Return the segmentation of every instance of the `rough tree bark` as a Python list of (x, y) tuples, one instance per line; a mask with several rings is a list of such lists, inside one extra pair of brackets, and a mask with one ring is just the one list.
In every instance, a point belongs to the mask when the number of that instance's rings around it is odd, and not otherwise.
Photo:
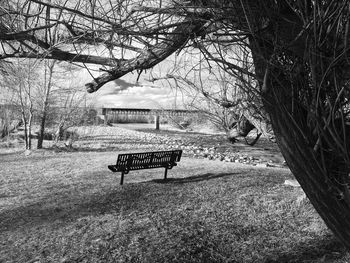
[[(307, 92), (317, 94), (325, 99), (317, 99), (318, 103), (323, 105), (331, 102), (332, 92), (342, 85), (346, 79), (346, 68), (342, 68), (336, 75), (328, 75), (337, 62), (342, 65), (344, 57), (337, 55), (337, 61), (329, 58), (326, 54), (322, 54), (319, 62), (323, 62), (325, 67), (330, 69), (321, 74), (322, 70), (316, 66), (312, 69), (312, 62), (303, 60), (307, 57), (314, 58), (312, 52), (322, 52), (318, 46), (317, 50), (311, 49), (318, 44), (312, 41), (311, 48), (302, 34), (296, 34), (303, 26), (303, 21), (287, 7), (278, 12), (285, 12), (287, 19), (274, 24), (269, 30), (250, 37), (251, 49), (253, 54), (255, 69), (261, 88), (264, 105), (270, 117), (273, 129), (280, 149), (288, 165), (309, 199), (326, 224), (345, 245), (350, 249), (350, 224), (349, 165), (346, 161), (349, 152), (343, 153), (331, 144), (336, 144), (323, 130), (316, 132), (316, 127), (310, 119), (323, 123), (326, 112), (321, 113), (320, 105), (314, 110), (310, 105), (316, 100), (314, 94), (308, 97)], [(276, 37), (281, 32), (288, 32), (295, 39), (292, 45), (282, 51), (276, 52), (276, 46), (282, 46), (287, 43), (288, 38)], [(345, 128), (340, 140), (342, 145), (348, 144), (346, 138), (350, 135)], [(314, 81), (310, 83), (310, 76), (316, 76), (321, 75), (321, 82)], [(339, 113), (334, 115), (339, 119), (342, 115), (340, 107)], [(338, 96), (336, 100), (340, 100), (341, 94), (334, 91)], [(322, 89), (323, 84), (327, 82), (327, 87)], [(317, 92), (310, 90), (311, 85)], [(340, 131), (332, 130), (335, 135)], [(285, 58), (286, 64), (280, 63)], [(276, 39), (281, 42), (276, 45)], [(340, 44), (333, 41), (333, 45)], [(294, 67), (287, 67), (288, 63)], [(275, 42), (271, 38), (275, 36)], [(337, 77), (337, 83), (333, 82)]]
[[(279, 147), (289, 167), (303, 189), (309, 199), (326, 224), (345, 245), (350, 249), (350, 200), (345, 195), (348, 182), (341, 182), (344, 186), (342, 190), (332, 179), (331, 181), (328, 174), (331, 170), (331, 166), (336, 166), (343, 161), (339, 160), (333, 160), (334, 163), (327, 162), (328, 166), (324, 169), (320, 155), (314, 152), (312, 145), (305, 135), (309, 131), (305, 130), (300, 130), (300, 122), (301, 116), (293, 117), (291, 108), (293, 103), (286, 95), (286, 85), (282, 86), (275, 82), (270, 84), (270, 90), (264, 95), (265, 103), (265, 107), (270, 116)], [(276, 107), (276, 105), (286, 105), (283, 107)], [(348, 173), (348, 169), (342, 172)]]
[[(301, 79), (296, 83), (295, 79), (291, 79), (281, 68), (272, 64), (266, 65), (273, 53), (269, 46), (264, 45), (252, 39), (252, 49), (254, 56), (256, 73), (259, 79), (264, 80), (260, 82), (263, 91), (262, 95), (265, 108), (269, 114), (278, 145), (289, 167), (311, 202), (326, 224), (341, 241), (345, 245), (350, 249), (350, 200), (348, 194), (348, 187), (349, 181), (338, 176), (339, 173), (349, 175), (349, 169), (341, 158), (334, 156), (331, 162), (322, 160), (322, 149), (315, 150), (315, 146), (317, 138), (307, 122), (308, 113), (293, 92), (296, 89), (302, 90), (302, 85), (309, 85), (308, 81), (303, 83), (302, 72), (298, 72)], [(267, 74), (267, 66), (270, 73)]]

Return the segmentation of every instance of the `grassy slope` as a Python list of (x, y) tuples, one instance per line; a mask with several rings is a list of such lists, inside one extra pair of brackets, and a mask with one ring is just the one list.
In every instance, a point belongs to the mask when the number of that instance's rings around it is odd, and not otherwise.
[(163, 173), (162, 169), (135, 171), (126, 176), (124, 185), (119, 187), (119, 174), (110, 173), (105, 166), (115, 161), (116, 152), (84, 152), (56, 153), (52, 151), (38, 151), (27, 157), (16, 154), (5, 154), (0, 156), (0, 262), (347, 262), (350, 258), (328, 232), (322, 222), (307, 201), (298, 204), (297, 199), (302, 193), (300, 189), (284, 186), (283, 181), (291, 176), (287, 169), (259, 169), (249, 166), (188, 158), (184, 157), (179, 166), (168, 172), (169, 181), (161, 180)]

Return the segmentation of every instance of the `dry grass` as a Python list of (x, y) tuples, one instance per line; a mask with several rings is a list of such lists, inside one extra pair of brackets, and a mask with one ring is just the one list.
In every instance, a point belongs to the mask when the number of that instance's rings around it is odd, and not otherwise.
[(38, 151), (27, 157), (15, 154), (1, 156), (0, 198), (0, 243), (1, 249), (0, 262), (322, 262), (347, 262), (344, 250), (331, 236), (308, 202), (298, 204), (297, 199), (302, 193), (300, 189), (283, 186), (283, 181), (291, 176), (287, 169), (261, 169), (229, 163), (186, 158), (181, 161), (180, 165), (169, 172), (169, 180), (163, 182), (161, 169), (136, 171), (127, 175), (125, 185), (119, 186), (119, 176), (108, 171), (106, 165), (115, 161), (116, 152), (85, 152), (57, 153), (50, 151)]
[[(169, 180), (162, 181), (163, 169), (134, 171), (127, 175), (123, 186), (119, 185), (120, 175), (109, 171), (106, 166), (115, 162), (117, 153), (140, 150), (143, 133), (124, 133), (125, 141), (106, 133), (100, 138), (91, 129), (85, 133), (90, 134), (94, 147), (99, 142), (103, 150), (88, 146), (88, 141), (80, 141), (87, 146), (79, 151), (68, 152), (49, 150), (35, 151), (29, 156), (19, 153), (0, 153), (0, 262), (244, 262), (326, 262), (341, 263), (350, 262), (350, 257), (329, 232), (308, 201), (298, 202), (298, 198), (302, 195), (301, 189), (283, 185), (284, 180), (292, 177), (288, 169), (264, 168), (184, 157), (180, 164), (168, 173)], [(107, 141), (109, 137), (113, 142), (112, 152)], [(143, 151), (149, 149), (150, 144), (142, 144)]]

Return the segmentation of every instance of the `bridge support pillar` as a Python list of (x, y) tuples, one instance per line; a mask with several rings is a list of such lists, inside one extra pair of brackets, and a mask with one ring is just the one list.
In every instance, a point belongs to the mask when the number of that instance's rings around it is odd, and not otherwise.
[(104, 125), (107, 125), (108, 123), (108, 116), (107, 109), (103, 108), (102, 111), (103, 118), (104, 122)]
[(159, 115), (155, 115), (154, 117), (155, 127), (156, 130), (159, 130), (160, 124), (160, 116)]

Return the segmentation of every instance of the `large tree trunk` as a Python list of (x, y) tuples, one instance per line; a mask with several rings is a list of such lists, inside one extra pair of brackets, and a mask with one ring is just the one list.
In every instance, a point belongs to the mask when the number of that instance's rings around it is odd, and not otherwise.
[[(279, 18), (289, 18), (284, 20), (279, 20), (274, 17), (273, 26), (269, 27), (250, 37), (250, 42), (257, 78), (260, 84), (264, 107), (269, 115), (277, 143), (288, 165), (309, 199), (326, 224), (341, 241), (350, 250), (350, 195), (349, 190), (350, 180), (349, 176), (350, 168), (349, 153), (350, 145), (346, 138), (350, 136), (346, 123), (348, 116), (345, 112), (349, 94), (348, 90), (346, 66), (348, 64), (341, 38), (342, 34), (328, 30), (342, 27), (342, 19), (333, 22), (339, 27), (325, 27), (322, 23), (322, 19), (313, 25), (314, 33), (299, 34), (304, 25), (301, 19), (281, 1), (281, 5), (278, 11)], [(323, 13), (315, 11), (314, 16), (318, 15), (322, 17)], [(287, 36), (281, 34), (289, 34), (289, 41)]]
[[(253, 46), (253, 53), (256, 73), (260, 77), (262, 89), (262, 95), (265, 108), (270, 117), (278, 145), (288, 165), (309, 199), (326, 224), (341, 241), (345, 245), (350, 249), (350, 198), (348, 186), (349, 182), (348, 176), (350, 171), (343, 159), (341, 155), (334, 155), (328, 152), (326, 143), (321, 147), (316, 147), (319, 138), (314, 133), (307, 120), (309, 114), (303, 106), (300, 98), (296, 98), (295, 91), (302, 88), (302, 85), (309, 85), (309, 82), (303, 82), (303, 73), (298, 74), (300, 79), (296, 80), (287, 75), (281, 68), (269, 66), (269, 74), (267, 74), (267, 60), (257, 56), (257, 53), (254, 54), (254, 48), (259, 48), (260, 56), (263, 48), (267, 49), (255, 42)], [(265, 56), (269, 57), (268, 50)]]
[[(332, 163), (328, 163), (327, 170), (325, 171), (319, 155), (315, 154), (314, 150), (296, 125), (292, 124), (295, 120), (291, 118), (290, 112), (285, 111), (281, 112), (280, 109), (270, 106), (273, 105), (283, 103), (283, 96), (266, 96), (266, 108), (269, 112), (278, 144), (283, 155), (288, 165), (309, 199), (326, 224), (347, 247), (350, 248), (350, 211), (349, 200), (346, 195), (347, 189), (339, 189), (339, 186), (330, 180), (326, 172), (331, 170)], [(349, 171), (343, 171), (346, 173)]]

